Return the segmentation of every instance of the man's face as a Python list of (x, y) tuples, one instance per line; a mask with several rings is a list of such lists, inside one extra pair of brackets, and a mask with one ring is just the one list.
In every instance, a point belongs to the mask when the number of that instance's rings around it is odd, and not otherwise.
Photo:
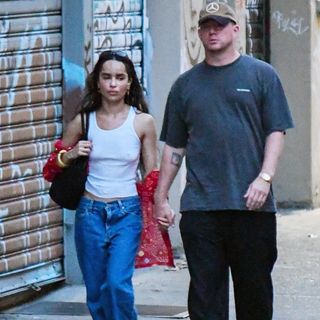
[(239, 30), (239, 26), (235, 24), (230, 21), (227, 25), (222, 25), (217, 22), (213, 20), (208, 20), (201, 24), (198, 31), (199, 36), (206, 50), (213, 52), (217, 52), (224, 51), (231, 47), (233, 47), (236, 36)]

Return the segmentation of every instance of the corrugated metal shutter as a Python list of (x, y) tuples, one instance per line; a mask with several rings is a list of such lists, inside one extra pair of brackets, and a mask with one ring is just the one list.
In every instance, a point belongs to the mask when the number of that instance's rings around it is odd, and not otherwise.
[(269, 17), (269, 0), (247, 0), (246, 3), (247, 18), (246, 19), (246, 37), (247, 41), (246, 46), (246, 50), (247, 54), (251, 55), (259, 59), (269, 61), (269, 29), (268, 25)]
[(119, 50), (127, 51), (128, 56), (133, 60), (138, 77), (142, 78), (143, 53), (143, 0), (93, 0), (93, 7), (94, 53), (94, 62), (97, 61), (99, 53), (105, 50)]
[(0, 50), (0, 184), (0, 296), (9, 294), (33, 284), (55, 281), (63, 275), (62, 266), (63, 249), (62, 240), (62, 212), (48, 197), (48, 185), (42, 177), (42, 167), (53, 147), (53, 142), (61, 133), (62, 96), (61, 45), (61, 0), (49, 0), (23, 1), (1, 1)]

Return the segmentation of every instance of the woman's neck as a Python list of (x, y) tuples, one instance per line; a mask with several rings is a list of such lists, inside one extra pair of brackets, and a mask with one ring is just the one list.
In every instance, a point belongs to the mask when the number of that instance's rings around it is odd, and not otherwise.
[(129, 106), (122, 101), (122, 102), (115, 103), (109, 102), (102, 102), (102, 106), (99, 108), (98, 112), (101, 114), (115, 114), (113, 115), (125, 113), (128, 111)]

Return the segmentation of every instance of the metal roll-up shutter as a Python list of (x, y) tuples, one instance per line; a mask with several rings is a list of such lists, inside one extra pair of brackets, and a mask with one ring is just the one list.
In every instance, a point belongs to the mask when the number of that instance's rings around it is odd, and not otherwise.
[(53, 148), (53, 142), (61, 133), (62, 96), (61, 45), (61, 0), (14, 1), (1, 1), (0, 50), (0, 184), (0, 297), (23, 290), (29, 286), (35, 287), (60, 279), (63, 275), (62, 265), (63, 247), (62, 211), (48, 197), (48, 184), (42, 177), (42, 168)]
[(94, 62), (96, 62), (100, 53), (105, 50), (117, 50), (126, 51), (128, 55), (134, 63), (137, 74), (141, 80), (143, 76), (143, 0), (93, 0), (93, 9), (94, 49)]
[(267, 61), (269, 60), (269, 0), (247, 0), (246, 3), (246, 50), (247, 54), (251, 55), (259, 59)]

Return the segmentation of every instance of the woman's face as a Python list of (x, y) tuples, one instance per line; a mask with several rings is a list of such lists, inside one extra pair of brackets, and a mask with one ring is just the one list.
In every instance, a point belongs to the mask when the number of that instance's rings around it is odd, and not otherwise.
[(98, 87), (102, 96), (102, 100), (104, 100), (107, 102), (119, 102), (124, 99), (127, 92), (130, 87), (130, 82), (124, 63), (116, 60), (107, 60), (103, 65), (101, 71), (99, 75), (98, 83)]

